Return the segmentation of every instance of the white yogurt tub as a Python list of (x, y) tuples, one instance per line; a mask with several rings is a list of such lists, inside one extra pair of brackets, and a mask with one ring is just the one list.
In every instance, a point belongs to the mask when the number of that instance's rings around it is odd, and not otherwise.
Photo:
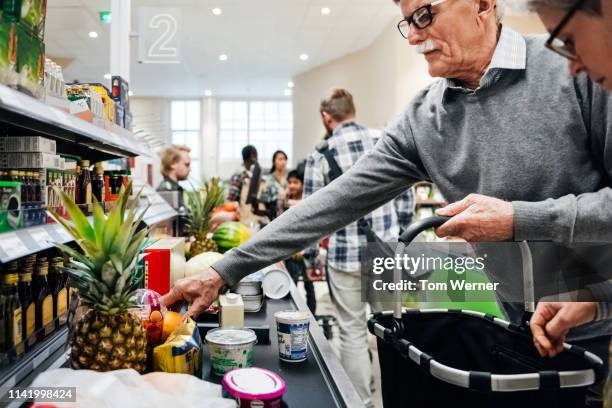
[(212, 365), (212, 373), (218, 376), (222, 376), (233, 369), (251, 367), (253, 363), (253, 347), (256, 343), (256, 335), (252, 330), (246, 329), (238, 329), (218, 328), (209, 331), (204, 338), (208, 344), (209, 352)]

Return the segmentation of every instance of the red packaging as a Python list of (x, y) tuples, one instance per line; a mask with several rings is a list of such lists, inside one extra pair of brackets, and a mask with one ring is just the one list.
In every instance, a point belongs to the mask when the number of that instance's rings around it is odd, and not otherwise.
[(184, 238), (167, 238), (159, 241), (144, 250), (145, 255), (145, 269), (144, 284), (146, 288), (156, 291), (161, 295), (167, 294), (175, 281), (184, 277), (185, 265), (185, 261)]

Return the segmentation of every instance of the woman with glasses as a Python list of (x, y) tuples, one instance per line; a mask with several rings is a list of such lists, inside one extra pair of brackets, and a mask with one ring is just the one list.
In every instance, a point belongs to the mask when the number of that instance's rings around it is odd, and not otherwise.
[(600, 84), (608, 91), (612, 90), (612, 47), (610, 43), (612, 36), (612, 5), (610, 1), (592, 0), (530, 0), (528, 3), (531, 9), (536, 11), (550, 33), (547, 43), (547, 47), (568, 59), (570, 73), (575, 76), (581, 72), (586, 72), (593, 81)]
[[(612, 2), (596, 0), (529, 0), (528, 4), (531, 10), (536, 11), (550, 34), (546, 44), (547, 48), (567, 58), (571, 75), (575, 76), (582, 72), (588, 74), (590, 78), (608, 91), (612, 91), (612, 47), (609, 43), (612, 38)], [(564, 338), (570, 329), (597, 319), (597, 316), (604, 313), (601, 309), (610, 308), (612, 304), (604, 302), (540, 302), (530, 322), (536, 347), (542, 356), (553, 356), (562, 351)], [(608, 300), (612, 298), (612, 283), (598, 284), (596, 296)], [(603, 397), (607, 407), (612, 407), (612, 385), (609, 378)], [(612, 364), (612, 343), (610, 359)]]

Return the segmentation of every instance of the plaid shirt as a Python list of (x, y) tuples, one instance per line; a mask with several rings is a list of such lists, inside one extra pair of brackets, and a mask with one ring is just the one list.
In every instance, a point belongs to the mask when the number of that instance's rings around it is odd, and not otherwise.
[[(352, 121), (348, 121), (337, 126), (328, 141), (330, 149), (333, 153), (337, 163), (344, 173), (360, 159), (363, 155), (372, 150), (379, 136), (379, 132), (365, 128)], [(333, 234), (330, 238), (327, 259), (331, 266), (337, 269), (354, 272), (360, 271), (362, 257), (361, 250), (367, 243), (367, 237), (359, 230), (356, 221)], [(384, 241), (397, 240), (400, 230), (397, 211), (395, 203), (390, 202), (380, 207), (364, 217), (370, 224), (374, 232)], [(330, 183), (329, 174), (330, 168), (323, 154), (316, 151), (307, 159), (304, 181), (304, 198), (312, 194)], [(409, 190), (401, 196), (401, 204), (397, 206), (402, 212), (401, 218), (405, 221), (412, 218), (412, 194)]]
[(244, 167), (233, 174), (230, 180), (230, 184), (227, 196), (225, 201), (240, 201), (240, 196), (244, 179), (249, 177), (249, 173)]

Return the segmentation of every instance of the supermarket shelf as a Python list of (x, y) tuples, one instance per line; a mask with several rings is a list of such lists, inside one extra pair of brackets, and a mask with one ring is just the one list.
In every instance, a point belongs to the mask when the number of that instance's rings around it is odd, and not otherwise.
[(64, 347), (67, 341), (68, 331), (67, 327), (62, 327), (45, 340), (37, 344), (18, 361), (0, 372), (0, 397), (5, 395), (9, 389), (19, 385), (22, 380), (23, 380), (42, 365), (46, 363), (49, 357)]
[(129, 157), (142, 155), (153, 157), (153, 153), (127, 130), (117, 127), (111, 131), (94, 125), (64, 111), (45, 104), (29, 96), (0, 84), (0, 124), (9, 125), (8, 132), (22, 133), (27, 132), (52, 138), (58, 142), (57, 149), (60, 153), (77, 155), (83, 158), (98, 161), (121, 157)]
[[(55, 223), (30, 227), (0, 234), (0, 262), (5, 263), (10, 262), (24, 256), (36, 253), (53, 247), (53, 243), (60, 243), (64, 244), (74, 241), (68, 233), (61, 225)], [(142, 221), (149, 226), (171, 219), (177, 216), (176, 211), (169, 206), (162, 198), (156, 194), (149, 199), (152, 203)], [(92, 217), (89, 217), (90, 223), (94, 223)], [(139, 206), (144, 209), (146, 202)]]

